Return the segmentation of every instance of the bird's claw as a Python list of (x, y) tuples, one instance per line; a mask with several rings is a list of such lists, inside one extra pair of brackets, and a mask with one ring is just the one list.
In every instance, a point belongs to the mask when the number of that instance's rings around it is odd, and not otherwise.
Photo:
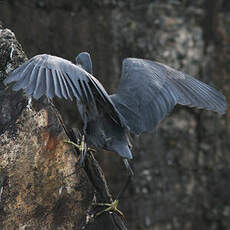
[(104, 213), (105, 212), (113, 212), (118, 214), (124, 218), (124, 216), (122, 212), (117, 208), (119, 203), (119, 200), (114, 200), (111, 204), (109, 203), (95, 203), (92, 205), (97, 206), (101, 206), (108, 207), (106, 208), (101, 211), (97, 213), (96, 214), (95, 216), (97, 217)]

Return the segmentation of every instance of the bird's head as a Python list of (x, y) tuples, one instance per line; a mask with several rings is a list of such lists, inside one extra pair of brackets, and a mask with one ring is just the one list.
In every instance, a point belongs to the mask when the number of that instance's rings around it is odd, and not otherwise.
[(76, 64), (79, 65), (85, 70), (89, 73), (92, 74), (92, 63), (91, 58), (89, 53), (85, 52), (80, 52), (82, 53), (78, 54), (75, 60), (76, 60)]

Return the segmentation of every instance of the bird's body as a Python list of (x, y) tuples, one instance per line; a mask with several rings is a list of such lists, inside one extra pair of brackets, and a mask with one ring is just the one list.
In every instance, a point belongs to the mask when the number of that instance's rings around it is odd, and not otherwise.
[(120, 152), (120, 155), (124, 157), (131, 158), (131, 154), (129, 146), (130, 146), (128, 137), (127, 133), (128, 131), (118, 123), (111, 119), (107, 114), (102, 111), (99, 111), (98, 114), (92, 114), (93, 116), (88, 117), (86, 127), (84, 131), (84, 123), (78, 110), (75, 102), (68, 100), (57, 98), (53, 98), (52, 102), (59, 112), (65, 124), (68, 128), (72, 128), (76, 134), (85, 135), (85, 140), (88, 146), (101, 148), (107, 150), (115, 152)]
[(173, 69), (163, 64), (142, 59), (128, 58), (123, 61), (122, 72), (120, 83), (117, 92), (112, 95), (108, 95), (104, 88), (96, 78), (92, 76), (92, 63), (88, 53), (80, 53), (76, 59), (77, 65), (61, 58), (45, 54), (36, 56), (31, 59), (18, 68), (5, 80), (5, 84), (16, 82), (12, 89), (17, 91), (24, 88), (26, 95), (38, 99), (45, 94), (51, 100), (60, 113), (65, 124), (76, 131), (85, 136), (87, 145), (94, 146), (112, 151), (117, 153), (124, 158), (132, 159), (128, 136), (130, 132), (137, 134), (150, 131), (156, 128), (161, 120), (173, 109), (176, 104), (179, 104), (211, 110), (223, 114), (226, 109), (226, 104), (225, 97), (219, 92), (213, 88), (183, 73)]

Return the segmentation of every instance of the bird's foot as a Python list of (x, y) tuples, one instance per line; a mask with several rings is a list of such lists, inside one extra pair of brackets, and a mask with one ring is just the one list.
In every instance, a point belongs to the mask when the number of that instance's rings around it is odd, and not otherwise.
[(107, 207), (101, 211), (97, 213), (96, 212), (96, 217), (99, 216), (105, 212), (113, 212), (118, 214), (124, 218), (124, 216), (122, 212), (117, 208), (119, 203), (119, 200), (114, 200), (111, 204), (109, 203), (95, 203), (92, 205), (97, 206), (102, 206)]
[(84, 156), (87, 150), (87, 147), (85, 141), (85, 137), (83, 134), (82, 136), (80, 145), (77, 144), (71, 141), (68, 142), (68, 143), (73, 145), (77, 148), (78, 148), (82, 156)]
[(92, 152), (92, 149), (88, 148), (85, 141), (85, 137), (83, 134), (80, 145), (69, 140), (63, 141), (66, 143), (70, 144), (74, 146), (79, 150), (80, 154), (79, 159), (78, 157), (79, 163), (82, 167), (86, 154), (88, 153), (86, 152), (91, 150)]
[[(84, 148), (85, 150), (84, 145), (80, 144), (80, 145), (74, 142), (69, 140), (65, 140), (64, 143), (67, 143), (72, 145), (76, 147), (80, 152), (84, 150)], [(96, 150), (92, 148), (87, 147), (87, 150), (90, 151), (96, 152)]]
[(80, 145), (74, 142), (69, 140), (65, 140), (64, 142), (72, 145), (79, 150), (80, 154), (77, 156), (77, 160), (78, 160), (81, 166), (82, 166), (85, 156), (87, 152), (87, 147), (84, 141), (84, 138), (82, 138)]

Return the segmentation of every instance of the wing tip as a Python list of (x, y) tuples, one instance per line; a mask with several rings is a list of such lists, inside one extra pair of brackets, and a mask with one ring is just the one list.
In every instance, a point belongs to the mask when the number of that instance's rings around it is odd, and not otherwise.
[(217, 112), (221, 115), (224, 115), (227, 111), (228, 107), (226, 99), (225, 101), (224, 99), (223, 103), (220, 108)]
[(11, 83), (14, 82), (15, 82), (18, 80), (14, 77), (18, 76), (16, 75), (20, 76), (20, 74), (14, 72), (21, 66), (18, 67), (10, 73), (8, 77), (7, 77), (3, 80), (3, 84), (6, 86)]
[(217, 105), (218, 105), (214, 111), (215, 111), (221, 115), (225, 114), (227, 112), (228, 106), (226, 98), (222, 93), (216, 90), (216, 92), (219, 94), (217, 94), (219, 97), (217, 101)]

